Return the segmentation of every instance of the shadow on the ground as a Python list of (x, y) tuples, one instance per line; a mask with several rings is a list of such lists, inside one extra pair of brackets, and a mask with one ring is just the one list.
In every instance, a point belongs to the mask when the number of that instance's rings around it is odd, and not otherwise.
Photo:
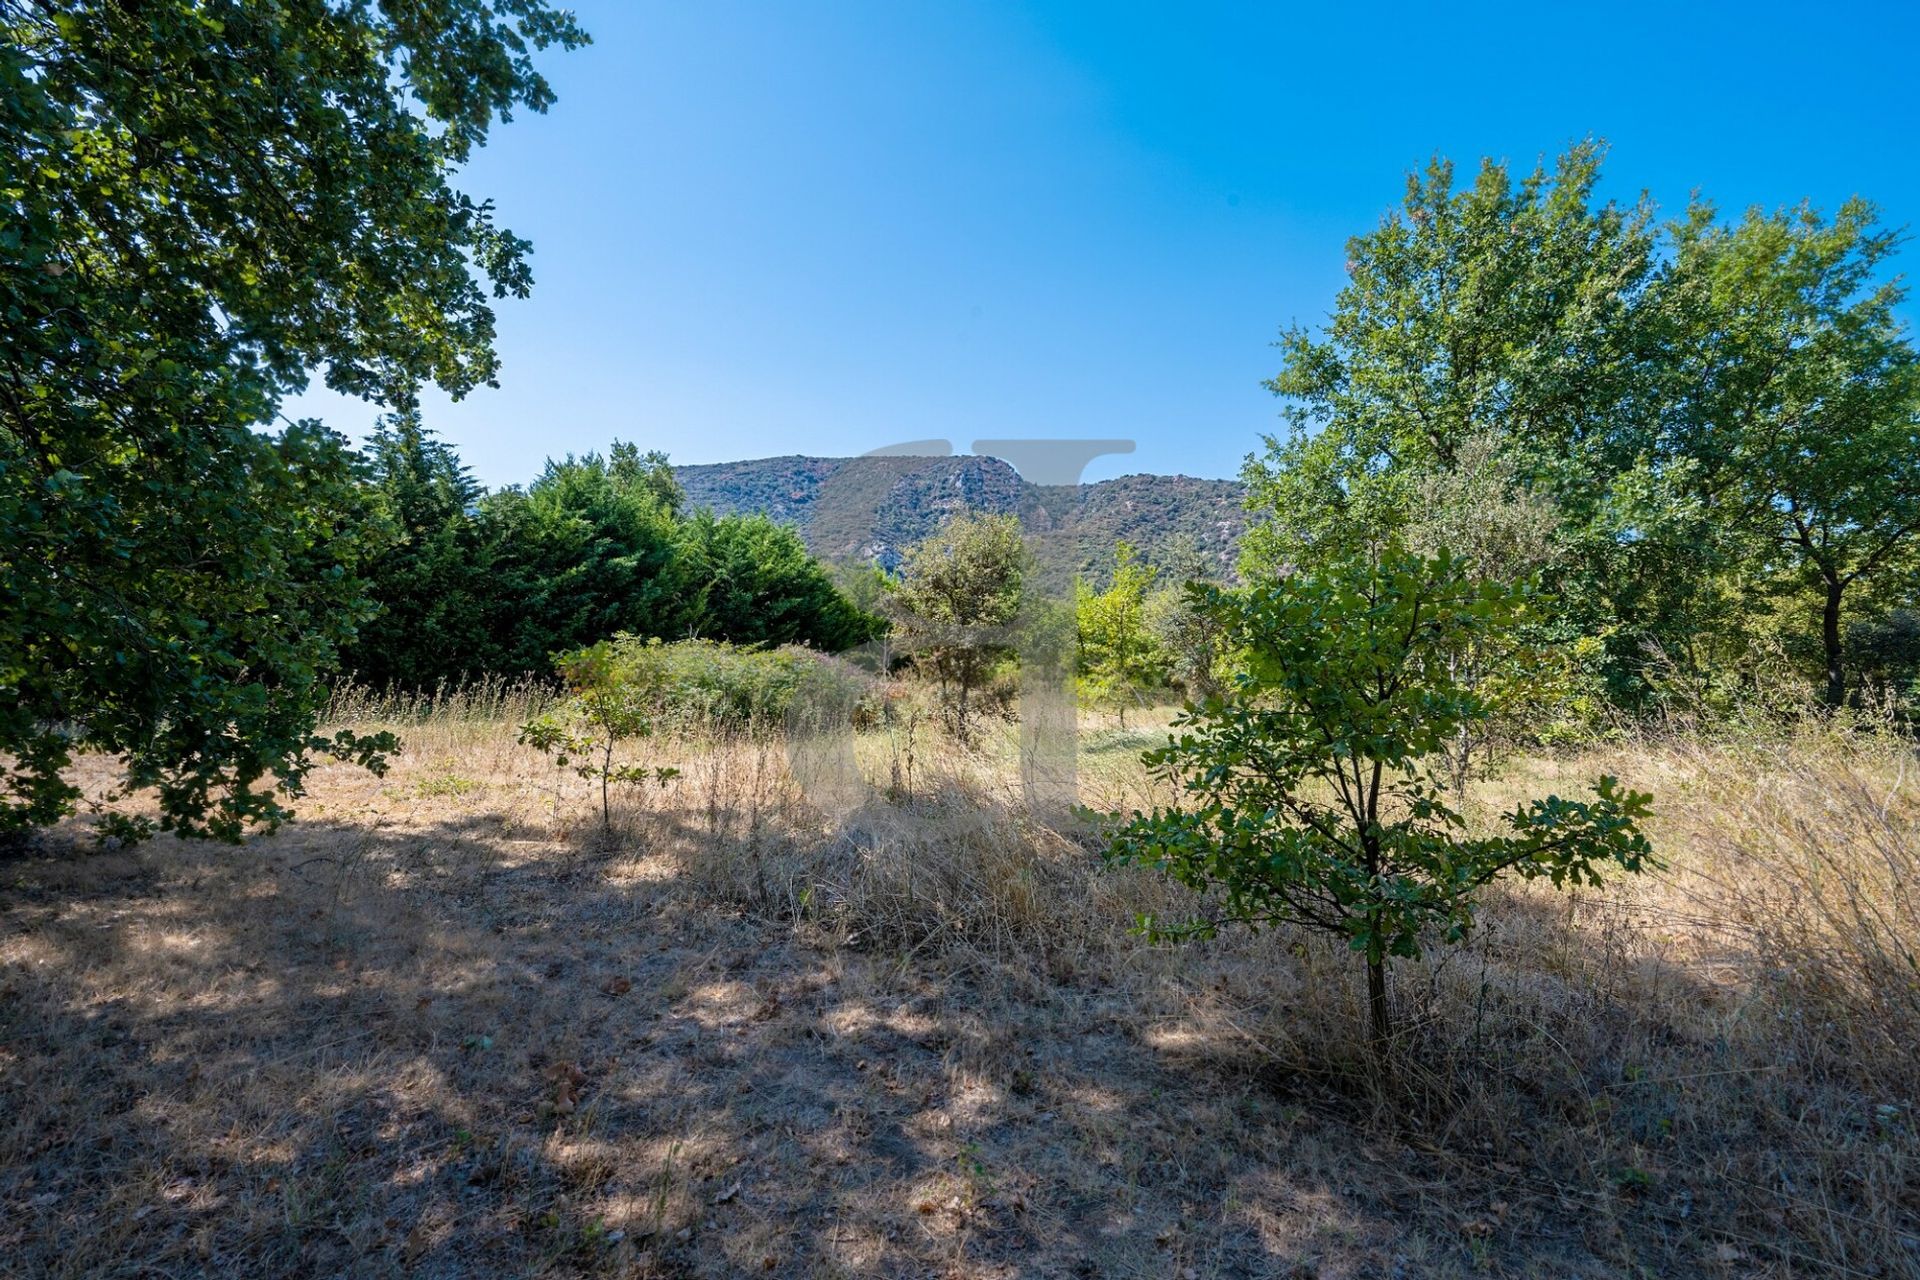
[[(966, 984), (856, 956), (856, 969), (796, 939), (792, 928), (689, 899), (654, 865), (619, 851), (512, 840), (485, 814), (408, 830), (309, 821), (236, 849), (161, 839), (135, 853), (18, 864), (0, 899), (0, 1093), (7, 1119), (0, 1131), (0, 1248), (25, 1274), (446, 1275), (640, 1271), (664, 1274), (1105, 1274), (1121, 1256), (1187, 1257), (1186, 1240), (1150, 1241), (1226, 1189), (1179, 1169), (1182, 1155), (1135, 1129), (1126, 1110), (1131, 1092), (1170, 1085), (1117, 1024), (1073, 1046), (1021, 1043)], [(1272, 1250), (1246, 1227), (1208, 1235), (1208, 1275), (1267, 1274)], [(1103, 1067), (1132, 1053), (1140, 1070), (1102, 1079)]]
[[(1145, 1022), (1136, 997), (1094, 975), (1033, 1000), (934, 963), (818, 947), (799, 929), (694, 897), (648, 847), (701, 836), (699, 815), (656, 815), (617, 846), (517, 838), (498, 814), (409, 826), (306, 822), (238, 850), (163, 839), (133, 854), (11, 864), (0, 906), (0, 1252), (21, 1275), (469, 1275), (572, 1274), (1377, 1276), (1686, 1274), (1704, 1256), (1715, 1191), (1675, 1142), (1713, 1118), (1632, 1075), (1700, 1057), (1699, 1047), (1635, 1065), (1594, 1056), (1557, 1071), (1530, 1070), (1574, 1032), (1539, 1023), (1515, 994), (1475, 1031), (1485, 1089), (1463, 1089), (1456, 1004), (1406, 988), (1410, 1070), (1430, 1073), (1423, 1112), (1385, 1117), (1350, 1081), (1251, 1035), (1220, 1034), (1251, 1003), (1284, 1011), (1288, 980), (1194, 957), (1194, 980)], [(1583, 1184), (1559, 1149), (1525, 1150), (1544, 1133), (1637, 1155), (1611, 1186)], [(1568, 923), (1548, 907), (1509, 903), (1506, 925), (1537, 951)], [(1512, 1109), (1510, 1090), (1534, 1091), (1538, 1129), (1476, 1131)]]

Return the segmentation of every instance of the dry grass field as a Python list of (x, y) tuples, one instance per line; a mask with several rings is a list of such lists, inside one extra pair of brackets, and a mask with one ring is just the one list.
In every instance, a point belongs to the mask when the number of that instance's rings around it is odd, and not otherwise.
[[(1004, 755), (874, 734), (863, 744), (876, 777), (901, 776), (894, 804), (836, 832), (803, 803), (777, 742), (650, 743), (649, 757), (684, 769), (678, 783), (629, 801), (608, 838), (588, 786), (515, 744), (510, 698), (396, 715), (408, 745), (385, 778), (337, 766), (316, 771), (298, 824), (237, 849), (162, 838), (132, 851), (88, 852), (78, 836), (0, 865), (0, 1273), (27, 1276), (369, 1276), (1756, 1277), (1920, 1275), (1920, 761), (1898, 742), (1817, 731), (1715, 747), (1678, 737), (1515, 763), (1472, 797), (1481, 821), (1514, 799), (1610, 772), (1656, 794), (1662, 873), (1571, 896), (1496, 893), (1473, 942), (1394, 971), (1403, 1040), (1391, 1089), (1369, 1083), (1350, 956), (1286, 931), (1159, 949), (1128, 934), (1134, 912), (1182, 905), (1151, 876), (1102, 872), (1086, 833), (1023, 808)], [(1084, 737), (1083, 800), (1118, 805), (1146, 788), (1133, 758), (1150, 733), (1099, 728)]]

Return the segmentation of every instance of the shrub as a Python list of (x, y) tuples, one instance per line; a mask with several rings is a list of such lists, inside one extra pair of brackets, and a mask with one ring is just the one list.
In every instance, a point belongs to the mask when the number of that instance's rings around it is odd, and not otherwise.
[(656, 651), (661, 667), (661, 682), (651, 697), (659, 716), (673, 727), (683, 730), (706, 728), (737, 729), (773, 724), (784, 717), (814, 658), (808, 650), (789, 647), (762, 651), (708, 639), (652, 644), (624, 636), (617, 643), (624, 652), (643, 647)]
[(962, 742), (970, 740), (975, 697), (1015, 648), (1015, 631), (1028, 602), (1024, 588), (1030, 559), (1022, 539), (1019, 522), (1014, 516), (962, 515), (908, 551), (890, 600), (903, 648), (913, 654), (915, 664), (937, 679), (950, 728)]
[(1384, 1055), (1390, 1032), (1385, 976), (1388, 957), (1416, 957), (1433, 933), (1456, 943), (1472, 928), (1477, 892), (1502, 875), (1550, 879), (1556, 887), (1599, 882), (1602, 866), (1638, 871), (1653, 855), (1637, 824), (1649, 812), (1650, 798), (1600, 777), (1591, 800), (1538, 799), (1507, 814), (1508, 833), (1467, 839), (1430, 763), (1459, 731), (1490, 714), (1484, 694), (1460, 678), (1458, 657), (1515, 625), (1523, 593), (1517, 588), (1475, 581), (1444, 552), (1429, 560), (1393, 547), (1334, 560), (1327, 568), (1239, 591), (1200, 587), (1196, 595), (1242, 649), (1246, 665), (1229, 697), (1207, 699), (1174, 723), (1179, 735), (1143, 758), (1182, 791), (1186, 804), (1133, 815), (1110, 831), (1109, 861), (1150, 864), (1185, 886), (1213, 894), (1213, 914), (1171, 926), (1143, 917), (1140, 927), (1154, 937), (1209, 936), (1223, 925), (1292, 923), (1335, 933), (1366, 959), (1371, 1040), (1376, 1057)]
[(784, 722), (798, 692), (823, 663), (821, 654), (796, 646), (759, 649), (697, 638), (670, 643), (626, 634), (558, 660), (563, 664), (575, 663), (583, 655), (603, 650), (608, 676), (652, 727), (693, 735), (767, 730)]
[(1124, 541), (1116, 544), (1113, 582), (1106, 591), (1096, 592), (1083, 580), (1077, 585), (1076, 600), (1080, 694), (1089, 704), (1115, 706), (1123, 728), (1127, 704), (1139, 701), (1144, 691), (1164, 680), (1163, 660), (1148, 622), (1147, 602), (1156, 571), (1139, 560), (1134, 548)]
[(676, 768), (614, 764), (614, 753), (622, 741), (650, 736), (653, 730), (652, 705), (665, 676), (657, 646), (621, 645), (606, 641), (557, 657), (555, 664), (571, 695), (551, 713), (522, 725), (519, 741), (553, 757), (556, 767), (571, 768), (583, 778), (599, 781), (604, 830), (611, 831), (610, 784), (642, 784), (649, 781), (662, 785), (679, 775)]

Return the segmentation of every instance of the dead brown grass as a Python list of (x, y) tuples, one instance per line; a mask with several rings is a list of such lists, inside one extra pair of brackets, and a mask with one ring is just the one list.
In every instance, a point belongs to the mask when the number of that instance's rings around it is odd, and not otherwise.
[[(798, 795), (775, 740), (651, 744), (684, 778), (624, 812), (616, 840), (602, 840), (587, 788), (514, 745), (510, 728), (539, 690), (399, 714), (409, 747), (389, 777), (320, 769), (299, 825), (238, 850), (166, 840), (132, 851), (0, 864), (0, 1269), (35, 1275), (378, 1275), (1779, 1276), (1920, 1274), (1920, 1143), (1915, 1140), (1919, 822), (1908, 746), (1815, 731), (1738, 745), (1677, 739), (1519, 763), (1476, 795), (1480, 812), (1607, 770), (1657, 794), (1666, 873), (1572, 897), (1497, 895), (1473, 944), (1397, 970), (1401, 1076), (1390, 1096), (1367, 1084), (1350, 957), (1283, 931), (1165, 951), (1127, 933), (1134, 912), (1180, 905), (1150, 876), (1101, 872), (1085, 832), (1021, 805), (1004, 743), (979, 753), (875, 734), (861, 748), (892, 800), (833, 830)], [(1130, 760), (1145, 734), (1102, 729), (1084, 741), (1085, 798), (1115, 805), (1146, 787)], [(341, 711), (365, 724), (401, 710), (365, 701)]]

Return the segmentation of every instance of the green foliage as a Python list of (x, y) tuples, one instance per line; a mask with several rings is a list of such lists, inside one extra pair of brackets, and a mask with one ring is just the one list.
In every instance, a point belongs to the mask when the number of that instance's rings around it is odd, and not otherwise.
[[(272, 439), (239, 428), (181, 435), (143, 464), (135, 450), (98, 436), (81, 455), (45, 453), (52, 474), (36, 485), (37, 464), (12, 454), (0, 465), (4, 571), (10, 588), (0, 606), (0, 747), (8, 757), (0, 834), (46, 825), (72, 811), (80, 793), (62, 775), (77, 749), (115, 754), (122, 760), (121, 791), (155, 790), (163, 829), (237, 842), (250, 825), (275, 826), (289, 814), (280, 797), (297, 796), (315, 753), (337, 754), (379, 768), (392, 736), (322, 738), (313, 732), (335, 646), (367, 608), (347, 570), (360, 553), (364, 529), (351, 456), (336, 436), (301, 423)], [(246, 475), (231, 476), (223, 450), (245, 457)]]
[(379, 613), (345, 655), (345, 667), (365, 682), (419, 689), (477, 674), (521, 675), (548, 671), (549, 653), (576, 649), (621, 632), (663, 638), (703, 633), (747, 645), (805, 644), (833, 652), (865, 642), (885, 624), (841, 593), (792, 529), (760, 516), (680, 515), (683, 496), (665, 456), (616, 441), (608, 453), (550, 462), (533, 485), (483, 496), (448, 447), (428, 437), (413, 418), (403, 418), (381, 430), (372, 443), (375, 501), (397, 540), (363, 567)]
[(93, 0), (36, 6), (7, 0), (0, 13), (0, 578), (0, 751), (7, 759), (0, 831), (43, 825), (72, 810), (76, 795), (60, 774), (76, 749), (121, 756), (127, 788), (156, 788), (163, 827), (226, 839), (283, 819), (315, 752), (330, 749), (376, 764), (384, 742), (314, 736), (323, 675), (370, 607), (352, 572), (375, 538), (345, 442), (307, 422), (262, 432), (314, 368), (337, 390), (403, 406), (426, 379), (457, 395), (494, 378), (492, 295), (527, 293), (526, 246), (447, 180), (514, 105), (541, 110), (553, 99), (529, 52), (586, 38), (540, 0), (352, 6)]
[(1464, 437), (1449, 467), (1431, 469), (1417, 476), (1413, 509), (1405, 527), (1408, 548), (1430, 554), (1443, 550), (1472, 564), (1477, 575), (1501, 582), (1516, 583), (1536, 577), (1555, 563), (1561, 514), (1550, 496), (1525, 484), (1513, 456), (1503, 451), (1498, 437), (1483, 434)]
[(1588, 142), (1519, 180), (1492, 161), (1463, 189), (1445, 160), (1410, 178), (1403, 208), (1348, 246), (1349, 280), (1325, 329), (1287, 331), (1275, 390), (1293, 430), (1244, 473), (1259, 521), (1242, 548), (1248, 574), (1272, 573), (1395, 537), (1470, 555), (1488, 576), (1513, 580), (1537, 571), (1555, 606), (1550, 628), (1560, 639), (1599, 646), (1608, 697), (1631, 710), (1680, 685), (1692, 700), (1723, 698), (1752, 675), (1753, 636), (1783, 594), (1797, 596), (1829, 702), (1846, 697), (1845, 612), (1881, 598), (1920, 527), (1920, 383), (1914, 350), (1894, 314), (1904, 290), (1886, 270), (1897, 241), (1857, 199), (1828, 221), (1807, 208), (1725, 222), (1704, 202), (1662, 227), (1647, 201), (1626, 208), (1597, 200), (1601, 147)]
[(1123, 541), (1115, 546), (1112, 586), (1098, 593), (1082, 581), (1076, 591), (1079, 685), (1082, 697), (1097, 705), (1116, 706), (1123, 727), (1127, 705), (1164, 680), (1161, 656), (1148, 623), (1148, 598), (1156, 576), (1155, 570), (1141, 563), (1135, 550)]
[(609, 454), (549, 461), (541, 475), (525, 489), (511, 488), (486, 496), (477, 509), (498, 606), (486, 659), (492, 671), (513, 674), (546, 671), (550, 652), (581, 649), (622, 631), (654, 636), (684, 635), (691, 614), (687, 602), (694, 585), (689, 567), (679, 554), (679, 529), (670, 469), (660, 455), (642, 455), (633, 445), (616, 442)]
[[(1598, 674), (1606, 658), (1602, 640), (1583, 634), (1537, 592), (1527, 590), (1510, 627), (1465, 644), (1450, 660), (1455, 680), (1481, 695), (1487, 714), (1461, 723), (1441, 749), (1455, 797), (1463, 795), (1476, 762), (1490, 764), (1500, 749), (1528, 739), (1567, 738), (1587, 731), (1598, 720), (1605, 697)], [(1555, 562), (1559, 547), (1559, 510), (1549, 497), (1520, 483), (1513, 458), (1489, 435), (1471, 435), (1461, 441), (1451, 468), (1430, 470), (1419, 478), (1414, 507), (1406, 526), (1406, 547), (1423, 555), (1447, 554), (1475, 577), (1516, 587), (1532, 587)]]
[(411, 411), (382, 423), (366, 448), (372, 471), (371, 498), (392, 539), (359, 568), (377, 613), (342, 651), (341, 667), (363, 682), (381, 687), (425, 688), (494, 670), (491, 653), (498, 585), (490, 546), (472, 512), (482, 492), (450, 447), (432, 437)]
[(1029, 561), (1017, 518), (1007, 515), (961, 515), (908, 551), (890, 602), (902, 645), (939, 683), (950, 726), (963, 741), (970, 735), (974, 693), (984, 686), (995, 667), (1014, 651), (1025, 598), (1024, 583)]
[(1225, 693), (1228, 660), (1226, 632), (1214, 614), (1198, 606), (1191, 591), (1169, 585), (1158, 588), (1147, 597), (1145, 613), (1148, 633), (1168, 681), (1182, 692), (1187, 700), (1196, 702)]
[(1182, 884), (1214, 895), (1215, 913), (1191, 922), (1141, 922), (1157, 937), (1208, 935), (1223, 924), (1295, 923), (1336, 934), (1367, 961), (1373, 1043), (1382, 1048), (1389, 1032), (1384, 972), (1388, 958), (1417, 956), (1430, 936), (1458, 942), (1472, 927), (1477, 893), (1502, 875), (1547, 879), (1558, 888), (1599, 883), (1604, 867), (1638, 872), (1653, 856), (1638, 826), (1651, 800), (1601, 777), (1588, 801), (1547, 797), (1512, 811), (1501, 834), (1471, 837), (1435, 777), (1431, 762), (1461, 728), (1489, 714), (1485, 695), (1457, 678), (1457, 657), (1514, 629), (1525, 598), (1519, 589), (1475, 579), (1444, 553), (1427, 560), (1387, 544), (1281, 580), (1233, 591), (1198, 586), (1201, 602), (1227, 626), (1246, 664), (1229, 699), (1208, 699), (1176, 722), (1176, 736), (1144, 759), (1184, 794), (1182, 804), (1133, 815), (1110, 830), (1109, 860), (1152, 865)]
[(1878, 693), (1910, 708), (1920, 708), (1920, 609), (1898, 608), (1878, 617), (1857, 623), (1849, 629), (1846, 639), (1848, 653), (1858, 672)]
[(1772, 214), (1750, 211), (1736, 226), (1719, 225), (1710, 206), (1696, 205), (1674, 231), (1675, 257), (1666, 285), (1671, 311), (1697, 316), (1684, 373), (1689, 398), (1707, 403), (1685, 419), (1687, 434), (1674, 443), (1698, 469), (1699, 483), (1755, 535), (1753, 578), (1787, 575), (1817, 600), (1824, 698), (1835, 707), (1845, 701), (1848, 685), (1843, 639), (1843, 612), (1850, 589), (1870, 590), (1893, 571), (1920, 529), (1920, 362), (1894, 310), (1906, 294), (1899, 282), (1884, 277), (1899, 236), (1877, 225), (1873, 206), (1858, 199), (1847, 202), (1830, 222), (1807, 208)]
[(1227, 670), (1226, 634), (1214, 614), (1198, 606), (1191, 585), (1217, 582), (1219, 565), (1190, 539), (1176, 537), (1163, 550), (1155, 587), (1148, 595), (1145, 608), (1147, 628), (1164, 669), (1165, 677), (1195, 703), (1224, 693)]
[(553, 757), (556, 767), (573, 769), (580, 777), (599, 782), (603, 813), (603, 830), (611, 831), (610, 790), (612, 783), (665, 785), (680, 774), (674, 767), (651, 767), (614, 763), (615, 750), (624, 742), (653, 735), (653, 710), (667, 670), (656, 645), (620, 645), (604, 641), (557, 657), (554, 664), (569, 690), (569, 697), (553, 711), (521, 727), (519, 741)]
[(1286, 442), (1270, 440), (1268, 458), (1250, 465), (1246, 477), (1267, 524), (1249, 533), (1245, 554), (1251, 570), (1282, 569), (1302, 546), (1330, 550), (1370, 545), (1405, 528), (1417, 513), (1420, 478), (1435, 470), (1451, 470), (1468, 440), (1489, 435), (1501, 443), (1542, 430), (1575, 446), (1555, 451), (1562, 470), (1539, 477), (1573, 489), (1605, 456), (1611, 419), (1632, 383), (1635, 304), (1654, 264), (1651, 208), (1595, 203), (1601, 149), (1587, 143), (1516, 182), (1504, 164), (1487, 161), (1470, 187), (1456, 191), (1452, 164), (1437, 158), (1423, 174), (1409, 176), (1403, 209), (1348, 245), (1348, 283), (1324, 333), (1296, 327), (1281, 336), (1284, 368), (1268, 385), (1283, 398), (1294, 435)]
[[(1290, 329), (1280, 341), (1285, 367), (1268, 386), (1284, 400), (1293, 435), (1246, 468), (1252, 503), (1266, 517), (1244, 541), (1243, 568), (1252, 576), (1404, 537), (1419, 545), (1471, 551), (1489, 576), (1514, 578), (1541, 569), (1574, 633), (1608, 637), (1616, 697), (1634, 699), (1647, 645), (1683, 632), (1672, 592), (1696, 577), (1676, 571), (1716, 545), (1703, 512), (1659, 520), (1620, 502), (1612, 482), (1641, 458), (1642, 389), (1651, 335), (1641, 320), (1658, 262), (1653, 210), (1645, 203), (1626, 208), (1596, 200), (1602, 149), (1588, 142), (1518, 180), (1501, 163), (1487, 162), (1465, 189), (1444, 159), (1409, 179), (1403, 208), (1348, 246), (1349, 279), (1326, 330)], [(1524, 563), (1506, 565), (1492, 547), (1467, 543), (1488, 498), (1504, 509), (1511, 536), (1534, 542), (1543, 515), (1551, 531), (1547, 544), (1519, 549)]]
[[(759, 650), (708, 640), (689, 640), (656, 646), (662, 674), (652, 702), (662, 718), (685, 729), (734, 731), (778, 725), (783, 721), (795, 695), (817, 663), (813, 654), (802, 648)], [(644, 642), (623, 636), (616, 643), (622, 651)]]
[(805, 643), (831, 653), (853, 648), (875, 637), (885, 625), (879, 617), (854, 605), (810, 554), (796, 530), (762, 515), (719, 517), (702, 510), (681, 525), (678, 551), (694, 598), (687, 607), (691, 630), (746, 645)]
[(663, 642), (656, 638), (623, 634), (581, 650), (556, 656), (556, 666), (570, 685), (576, 705), (561, 708), (548, 722), (559, 725), (586, 716), (607, 727), (609, 708), (619, 707), (633, 721), (621, 737), (644, 737), (661, 730), (697, 734), (755, 731), (781, 726), (796, 695), (820, 666), (818, 653), (802, 648), (755, 649), (707, 639)]

